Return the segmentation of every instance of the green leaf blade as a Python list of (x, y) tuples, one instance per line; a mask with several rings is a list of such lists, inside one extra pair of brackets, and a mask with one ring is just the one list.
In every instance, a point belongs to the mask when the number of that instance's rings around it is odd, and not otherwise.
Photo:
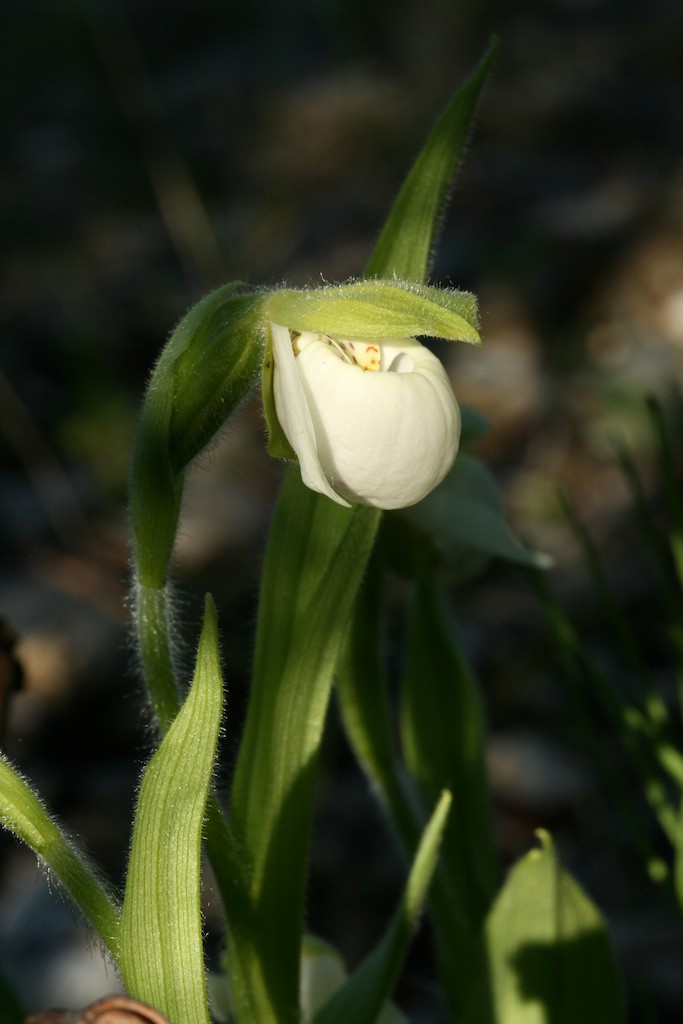
[(558, 863), (548, 833), (539, 830), (542, 847), (532, 851), (514, 867), (488, 918), (486, 931), (489, 954), (489, 978), (482, 980), (464, 1018), (464, 1024), (481, 1024), (485, 1021), (503, 1021), (507, 1024), (544, 1024), (551, 1019), (556, 1024), (620, 1024), (624, 1016), (623, 994), (604, 922), (596, 908), (580, 887)]
[(129, 993), (161, 1010), (173, 1024), (208, 1024), (208, 1010), (204, 972), (200, 902), (200, 853), (204, 813), (213, 770), (222, 710), (222, 684), (217, 643), (216, 614), (212, 603), (208, 597), (193, 683), (186, 701), (145, 771), (138, 801), (122, 916), (121, 949), (121, 972)]
[(429, 540), (441, 565), (452, 578), (459, 580), (478, 573), (493, 556), (524, 566), (545, 569), (551, 565), (551, 560), (541, 553), (534, 552), (525, 547), (510, 530), (504, 518), (502, 497), (498, 485), (489, 471), (480, 460), (465, 452), (460, 452), (452, 469), (443, 482), (420, 502), (408, 509), (390, 513), (390, 517), (418, 530), (419, 535)]
[[(436, 584), (427, 582), (417, 586), (413, 605), (406, 663), (401, 686), (400, 719), (402, 744), (407, 764), (427, 805), (432, 804), (442, 789), (449, 788), (454, 793), (454, 804), (444, 842), (443, 855), (446, 868), (471, 931), (479, 928), (490, 907), (496, 888), (497, 874), (493, 837), (491, 800), (485, 765), (486, 732), (482, 702), (478, 687), (455, 643), (441, 588)], [(461, 950), (459, 960), (467, 951)]]
[(451, 793), (443, 792), (421, 838), (400, 905), (382, 939), (375, 949), (314, 1019), (314, 1024), (375, 1024), (384, 1005), (390, 996), (404, 960), (436, 867), (439, 847), (446, 825), (451, 804)]
[(447, 200), (452, 181), (460, 161), (483, 88), (499, 48), (499, 39), (493, 38), (481, 62), (442, 114), (404, 183), (365, 270), (365, 278), (388, 278), (394, 275), (416, 281), (425, 280), (442, 213)]
[(67, 837), (47, 812), (38, 797), (5, 757), (0, 754), (0, 823), (33, 850), (59, 881), (103, 941), (116, 961), (119, 953), (119, 910), (90, 861), (74, 842)]
[[(381, 513), (368, 507), (343, 508), (304, 487), (295, 468), (285, 478), (275, 515), (264, 568), (251, 700), (232, 790), (231, 820), (251, 866), (251, 918), (227, 922), (234, 935), (228, 960), (233, 990), (247, 993), (243, 1003), (260, 1007), (260, 1016), (284, 1022), (299, 1020), (299, 974), (309, 837), (315, 785), (315, 773), (334, 670), (353, 603), (374, 541)], [(232, 977), (240, 953), (248, 976)]]

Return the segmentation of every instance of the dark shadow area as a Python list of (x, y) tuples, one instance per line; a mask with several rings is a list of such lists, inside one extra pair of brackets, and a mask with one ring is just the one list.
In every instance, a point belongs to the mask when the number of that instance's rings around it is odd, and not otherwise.
[(540, 943), (524, 945), (512, 959), (511, 965), (517, 974), (518, 996), (523, 1002), (536, 1003), (544, 1007), (548, 1024), (571, 1024), (579, 1020), (592, 1024), (618, 1024), (623, 1019), (621, 994), (614, 971), (613, 961), (607, 957), (603, 934), (587, 932), (553, 946)]

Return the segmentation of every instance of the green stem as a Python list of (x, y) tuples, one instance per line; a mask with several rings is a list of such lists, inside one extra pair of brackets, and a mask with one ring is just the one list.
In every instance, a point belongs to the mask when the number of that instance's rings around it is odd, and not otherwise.
[(118, 907), (106, 891), (95, 870), (84, 853), (65, 837), (30, 787), (4, 758), (0, 757), (0, 821), (15, 835), (32, 849), (54, 874), (95, 930), (117, 963), (119, 958), (120, 916)]
[(179, 710), (180, 702), (173, 657), (171, 636), (172, 628), (172, 615), (169, 598), (169, 584), (163, 587), (149, 587), (138, 583), (135, 594), (135, 617), (142, 671), (161, 734), (165, 735)]

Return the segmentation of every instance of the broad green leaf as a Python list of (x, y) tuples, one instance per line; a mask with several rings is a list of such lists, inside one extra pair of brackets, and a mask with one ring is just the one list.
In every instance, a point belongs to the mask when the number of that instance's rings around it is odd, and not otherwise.
[(313, 1024), (376, 1024), (384, 1005), (390, 996), (406, 955), (407, 950), (418, 921), (436, 865), (439, 847), (448, 816), (451, 802), (451, 794), (444, 791), (422, 836), (401, 902), (384, 936), (375, 949), (315, 1017)]
[(423, 281), (427, 274), (443, 212), (456, 171), (468, 137), (482, 91), (498, 50), (498, 40), (494, 38), (478, 67), (462, 87), (440, 117), (404, 183), (387, 220), (364, 273), (365, 278), (389, 278), (395, 275), (416, 281)]
[(0, 823), (33, 850), (63, 887), (95, 930), (116, 961), (119, 953), (119, 911), (114, 901), (109, 895), (97, 871), (73, 840), (69, 839), (46, 811), (38, 797), (4, 756), (0, 755)]
[(480, 978), (462, 1024), (571, 1024), (620, 1024), (624, 1017), (623, 995), (607, 931), (600, 914), (583, 890), (559, 864), (549, 834), (539, 831), (541, 847), (530, 852), (512, 870), (487, 920), (486, 937), (489, 955), (489, 977)]
[[(250, 706), (233, 784), (231, 818), (251, 868), (251, 911), (245, 906), (246, 922), (233, 913), (229, 919), (231, 984), (238, 1007), (246, 1006), (261, 1019), (276, 1019), (282, 1024), (299, 1019), (299, 952), (302, 941), (304, 898), (317, 759), (335, 665), (355, 597), (373, 544), (380, 513), (364, 506), (348, 510), (305, 488), (294, 469), (287, 473), (276, 509), (264, 565)], [(236, 967), (238, 953), (243, 965)]]
[[(436, 582), (416, 585), (400, 697), (400, 724), (403, 749), (407, 764), (427, 805), (431, 805), (445, 787), (453, 792), (453, 805), (444, 839), (442, 855), (451, 883), (455, 888), (461, 911), (466, 917), (472, 932), (479, 928), (489, 909), (497, 887), (497, 872), (493, 841), (491, 800), (485, 765), (486, 734), (481, 696), (477, 685), (456, 644), (441, 588)], [(459, 953), (458, 961), (467, 955), (464, 950)]]
[(443, 568), (453, 578), (461, 580), (482, 570), (492, 556), (527, 566), (546, 569), (551, 563), (546, 556), (530, 551), (514, 536), (504, 520), (502, 498), (497, 483), (481, 461), (461, 451), (453, 468), (442, 483), (416, 506), (388, 514), (387, 520), (400, 546), (397, 553), (409, 573), (415, 557), (409, 546), (416, 543), (419, 559), (418, 566), (430, 562)]
[(144, 771), (135, 819), (121, 924), (121, 971), (128, 993), (158, 1008), (174, 1024), (209, 1024), (204, 970), (200, 900), (200, 854), (205, 808), (213, 771), (222, 710), (222, 691), (215, 609), (208, 596), (193, 685), (178, 715)]

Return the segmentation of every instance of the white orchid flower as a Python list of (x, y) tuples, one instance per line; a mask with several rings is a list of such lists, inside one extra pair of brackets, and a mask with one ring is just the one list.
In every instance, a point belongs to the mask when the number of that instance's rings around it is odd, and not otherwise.
[(309, 332), (291, 332), (286, 326), (271, 324), (274, 361), (274, 395), (277, 414), (285, 434), (298, 457), (304, 484), (346, 506), (349, 500), (387, 510), (415, 504), (439, 484), (455, 461), (460, 435), (460, 413), (448, 378), (440, 361), (413, 337), (372, 341), (336, 337)]
[(365, 281), (304, 292), (282, 290), (268, 297), (269, 335), (264, 371), (264, 405), (273, 440), (273, 412), (290, 456), (297, 455), (304, 484), (342, 505), (360, 503), (383, 509), (403, 508), (417, 503), (441, 482), (455, 461), (460, 437), (460, 413), (447, 375), (439, 359), (414, 336), (427, 335), (478, 342), (475, 301), (468, 293), (440, 290), (410, 282)]

